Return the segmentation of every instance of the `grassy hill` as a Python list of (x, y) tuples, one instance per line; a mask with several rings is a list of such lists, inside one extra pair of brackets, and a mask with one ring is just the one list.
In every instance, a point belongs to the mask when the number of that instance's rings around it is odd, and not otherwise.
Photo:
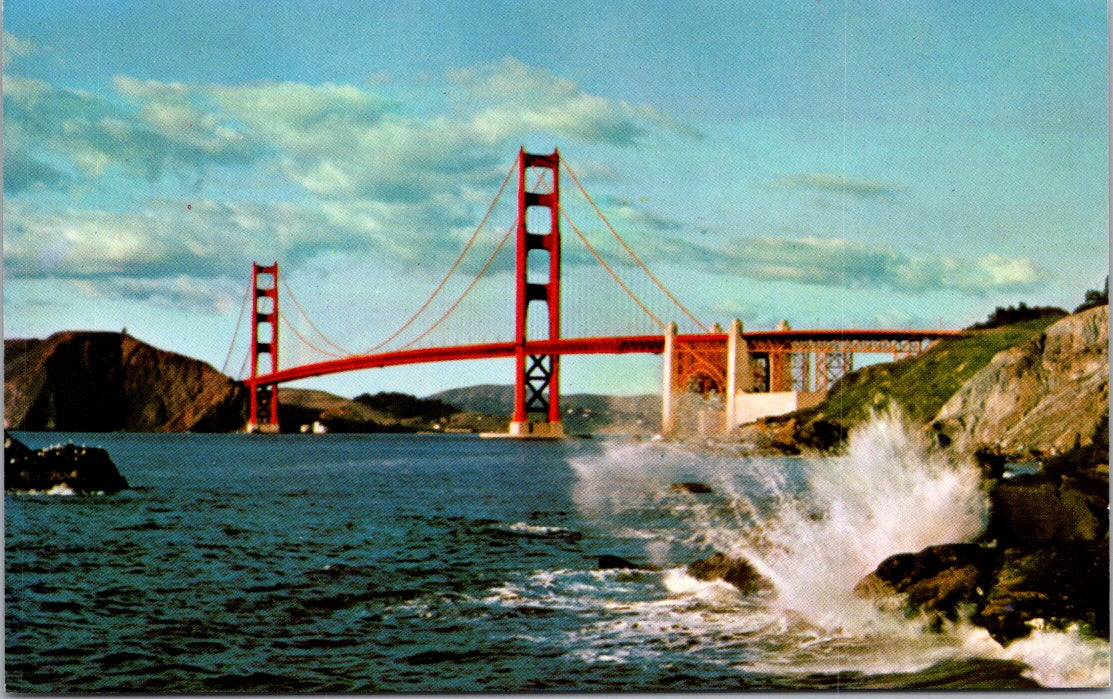
[(891, 402), (897, 404), (908, 418), (918, 423), (926, 422), (936, 415), (945, 402), (1000, 351), (1019, 344), (1037, 336), (1061, 316), (1049, 316), (1000, 327), (972, 330), (964, 337), (941, 340), (920, 355), (896, 362), (869, 366), (851, 373), (835, 384), (824, 403), (804, 413), (811, 417), (821, 417), (850, 426), (867, 418), (871, 409), (884, 408)]

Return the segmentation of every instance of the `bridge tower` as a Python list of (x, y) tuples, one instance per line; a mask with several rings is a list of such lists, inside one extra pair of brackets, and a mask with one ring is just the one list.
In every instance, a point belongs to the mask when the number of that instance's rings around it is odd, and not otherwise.
[[(260, 355), (269, 355), (269, 373), (277, 372), (278, 365), (278, 262), (268, 266), (254, 263), (252, 275), (253, 299), (252, 307), (251, 374), (252, 380), (259, 375)], [(278, 408), (278, 389), (276, 384), (258, 385), (252, 381), (248, 383), (249, 393), (249, 417), (247, 432), (279, 433)]]
[[(514, 410), (509, 430), (511, 437), (563, 437), (559, 400), (559, 356), (555, 354), (526, 354), (526, 341), (533, 339), (529, 337), (529, 313), (532, 307), (544, 306), (547, 316), (547, 340), (560, 339), (560, 295), (561, 249), (559, 222), (559, 150), (547, 155), (527, 153), (523, 147), (519, 154), (516, 267), (515, 370)], [(539, 191), (527, 190), (527, 172), (531, 169), (549, 169), (550, 178), (540, 177), (539, 182), (548, 180), (551, 184), (538, 186)], [(530, 276), (531, 257), (540, 269)], [(530, 413), (543, 415), (541, 420), (531, 422)], [(530, 251), (544, 251), (535, 255)]]

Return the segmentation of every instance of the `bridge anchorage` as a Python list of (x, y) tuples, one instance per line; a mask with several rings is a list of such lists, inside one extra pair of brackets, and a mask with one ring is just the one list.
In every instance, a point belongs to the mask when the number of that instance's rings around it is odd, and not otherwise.
[[(244, 380), (249, 396), (248, 432), (278, 433), (278, 383), (369, 368), (473, 359), (508, 358), (514, 359), (514, 402), (507, 432), (484, 435), (524, 439), (557, 439), (564, 436), (560, 405), (560, 358), (565, 355), (646, 353), (663, 355), (661, 433), (666, 436), (722, 435), (747, 422), (817, 404), (834, 382), (851, 370), (857, 353), (886, 353), (895, 359), (919, 353), (936, 339), (962, 333), (942, 330), (793, 330), (785, 323), (771, 331), (743, 332), (742, 322), (734, 319), (725, 333), (717, 324), (707, 328), (659, 281), (607, 220), (559, 153), (535, 154), (521, 150), (482, 222), (433, 294), (400, 329), (378, 346), (361, 353), (344, 350), (318, 331), (279, 274), (279, 264), (254, 264), (246, 301), (251, 298), (250, 374)], [(660, 331), (654, 334), (562, 336), (561, 277), (561, 216), (611, 277)], [(515, 237), (513, 340), (477, 344), (451, 344), (410, 348), (450, 315), (482, 276), (513, 233)], [(570, 218), (560, 201), (560, 172), (563, 168), (626, 253), (655, 285), (700, 331), (680, 334), (675, 322), (665, 323), (647, 307), (599, 253)], [(516, 170), (518, 185), (516, 220), (461, 297), (428, 329), (400, 349), (380, 351), (423, 313), (457, 268)], [(278, 359), (280, 319), (306, 346), (335, 358), (280, 369)], [(281, 282), (307, 323), (340, 354), (312, 345), (279, 310), (278, 287)]]

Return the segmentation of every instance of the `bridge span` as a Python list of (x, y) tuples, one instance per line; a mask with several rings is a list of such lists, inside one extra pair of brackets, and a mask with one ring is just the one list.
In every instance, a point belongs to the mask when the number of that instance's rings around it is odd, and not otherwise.
[[(705, 326), (663, 285), (612, 226), (556, 150), (551, 154), (531, 154), (522, 149), (480, 224), (445, 277), (417, 312), (378, 347), (384, 347), (423, 313), (461, 263), (515, 171), (518, 175), (517, 219), (460, 298), (410, 346), (442, 322), (474, 286), (511, 235), (515, 234), (513, 340), (475, 344), (447, 342), (443, 345), (350, 353), (318, 333), (342, 354), (328, 352), (334, 359), (278, 368), (280, 318), (307, 345), (319, 351), (279, 311), (279, 265), (254, 264), (247, 298), (251, 297), (250, 375), (243, 380), (249, 391), (249, 431), (278, 432), (278, 385), (289, 381), (372, 368), (455, 361), (514, 358), (514, 404), (508, 435), (520, 437), (562, 437), (558, 368), (561, 356), (601, 354), (662, 354), (662, 432), (669, 435), (677, 428), (677, 411), (683, 396), (695, 395), (723, 405), (723, 431), (762, 415), (782, 413), (817, 402), (837, 379), (851, 370), (857, 353), (885, 353), (896, 359), (919, 353), (933, 341), (961, 333), (947, 330), (853, 329), (793, 330), (785, 322), (776, 330), (743, 332), (740, 320), (732, 321), (727, 332), (717, 325)], [(612, 279), (660, 330), (659, 334), (621, 334), (563, 338), (561, 311), (561, 222), (562, 216)], [(635, 294), (569, 217), (560, 202), (560, 174), (566, 171), (630, 259), (695, 326), (707, 332), (678, 333), (676, 323), (665, 323)], [(593, 311), (604, 304), (594, 289), (577, 306)], [(290, 300), (316, 330), (295, 297)], [(527, 186), (527, 171), (537, 177), (533, 186)]]

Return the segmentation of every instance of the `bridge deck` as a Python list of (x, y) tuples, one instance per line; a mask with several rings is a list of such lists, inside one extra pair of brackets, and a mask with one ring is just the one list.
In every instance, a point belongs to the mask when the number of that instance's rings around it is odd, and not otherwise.
[[(319, 376), (371, 368), (450, 361), (515, 357), (517, 347), (513, 341), (506, 342), (405, 350), (353, 356), (287, 368), (245, 379), (246, 385), (270, 385)], [(939, 330), (821, 329), (814, 330), (757, 331), (744, 333), (743, 338), (755, 350), (768, 351), (803, 345), (800, 349), (814, 349), (819, 346), (858, 352), (891, 352), (897, 343), (931, 340), (962, 335), (962, 331)], [(527, 354), (542, 355), (625, 354), (631, 353), (660, 354), (664, 351), (664, 335), (641, 335), (528, 341), (524, 349)], [(677, 341), (687, 343), (726, 343), (727, 333), (677, 335)]]

